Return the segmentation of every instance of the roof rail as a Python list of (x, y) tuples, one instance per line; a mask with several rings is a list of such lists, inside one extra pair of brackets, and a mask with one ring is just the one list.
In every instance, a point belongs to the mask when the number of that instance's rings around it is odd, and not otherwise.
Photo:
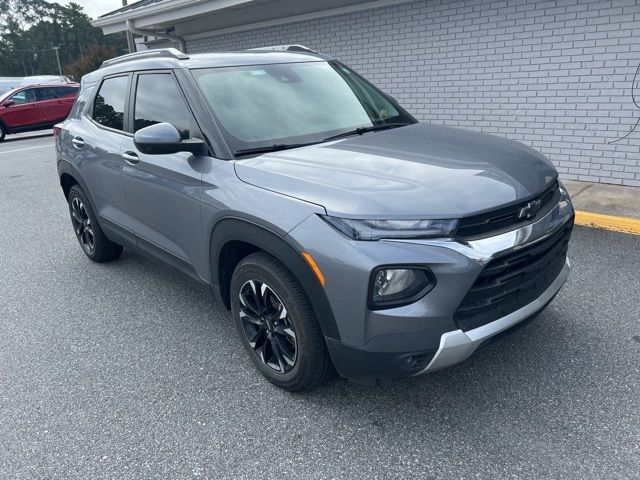
[(174, 48), (167, 48), (165, 49), (153, 49), (127, 54), (110, 59), (103, 62), (100, 68), (149, 57), (156, 58), (172, 58), (182, 60), (189, 59), (189, 56)]
[(310, 53), (314, 54), (318, 54), (318, 52), (314, 50), (303, 45), (278, 45), (274, 46), (268, 46), (248, 49), (249, 52), (272, 51), (298, 52)]

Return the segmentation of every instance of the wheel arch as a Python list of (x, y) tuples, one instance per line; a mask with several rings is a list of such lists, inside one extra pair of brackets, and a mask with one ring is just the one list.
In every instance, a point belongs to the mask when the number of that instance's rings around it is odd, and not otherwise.
[(227, 217), (217, 222), (211, 234), (210, 255), (211, 281), (214, 287), (218, 289), (221, 298), (226, 307), (230, 309), (230, 297), (229, 286), (232, 273), (239, 261), (247, 255), (256, 251), (264, 251), (277, 259), (287, 267), (301, 284), (314, 310), (324, 336), (330, 338), (340, 340), (338, 328), (330, 305), (324, 289), (309, 266), (306, 262), (297, 248), (279, 234), (263, 226), (241, 218)]
[(69, 192), (72, 186), (78, 184), (82, 189), (89, 202), (91, 207), (94, 212), (97, 212), (92, 196), (84, 180), (77, 169), (70, 163), (64, 160), (58, 160), (57, 167), (61, 186), (66, 199), (68, 200)]
[(63, 190), (64, 195), (67, 200), (69, 199), (69, 194), (71, 189), (74, 185), (79, 184), (78, 180), (75, 177), (68, 173), (62, 173), (60, 176), (60, 184)]

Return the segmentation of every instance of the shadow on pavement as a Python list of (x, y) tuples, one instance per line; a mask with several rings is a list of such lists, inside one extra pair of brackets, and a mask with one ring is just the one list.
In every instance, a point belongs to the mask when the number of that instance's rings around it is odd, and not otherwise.
[(38, 139), (48, 137), (53, 137), (53, 132), (48, 130), (41, 133), (32, 135), (24, 136), (20, 135), (16, 136), (10, 134), (5, 137), (4, 141), (0, 143), (0, 145), (8, 143), (34, 139)]

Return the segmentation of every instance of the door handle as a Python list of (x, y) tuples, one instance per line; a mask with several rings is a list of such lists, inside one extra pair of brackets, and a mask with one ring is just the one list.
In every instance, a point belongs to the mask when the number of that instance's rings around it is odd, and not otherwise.
[(77, 148), (82, 148), (85, 144), (84, 140), (80, 137), (74, 137), (71, 141), (73, 145)]
[(126, 162), (132, 165), (137, 164), (139, 161), (138, 155), (134, 152), (130, 151), (127, 151), (122, 155)]

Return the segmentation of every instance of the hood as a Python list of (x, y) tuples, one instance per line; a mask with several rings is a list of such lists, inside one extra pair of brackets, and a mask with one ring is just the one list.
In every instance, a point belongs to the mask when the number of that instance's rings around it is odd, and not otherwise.
[(410, 126), (368, 133), (328, 143), (260, 155), (249, 159), (237, 160), (235, 164), (236, 173), (242, 181), (276, 192), (323, 206), (329, 215), (357, 218), (409, 217), (420, 218), (457, 218), (485, 211), (530, 197), (542, 191), (558, 177), (555, 168), (543, 155), (520, 143), (495, 136), (440, 126), (419, 123)]

